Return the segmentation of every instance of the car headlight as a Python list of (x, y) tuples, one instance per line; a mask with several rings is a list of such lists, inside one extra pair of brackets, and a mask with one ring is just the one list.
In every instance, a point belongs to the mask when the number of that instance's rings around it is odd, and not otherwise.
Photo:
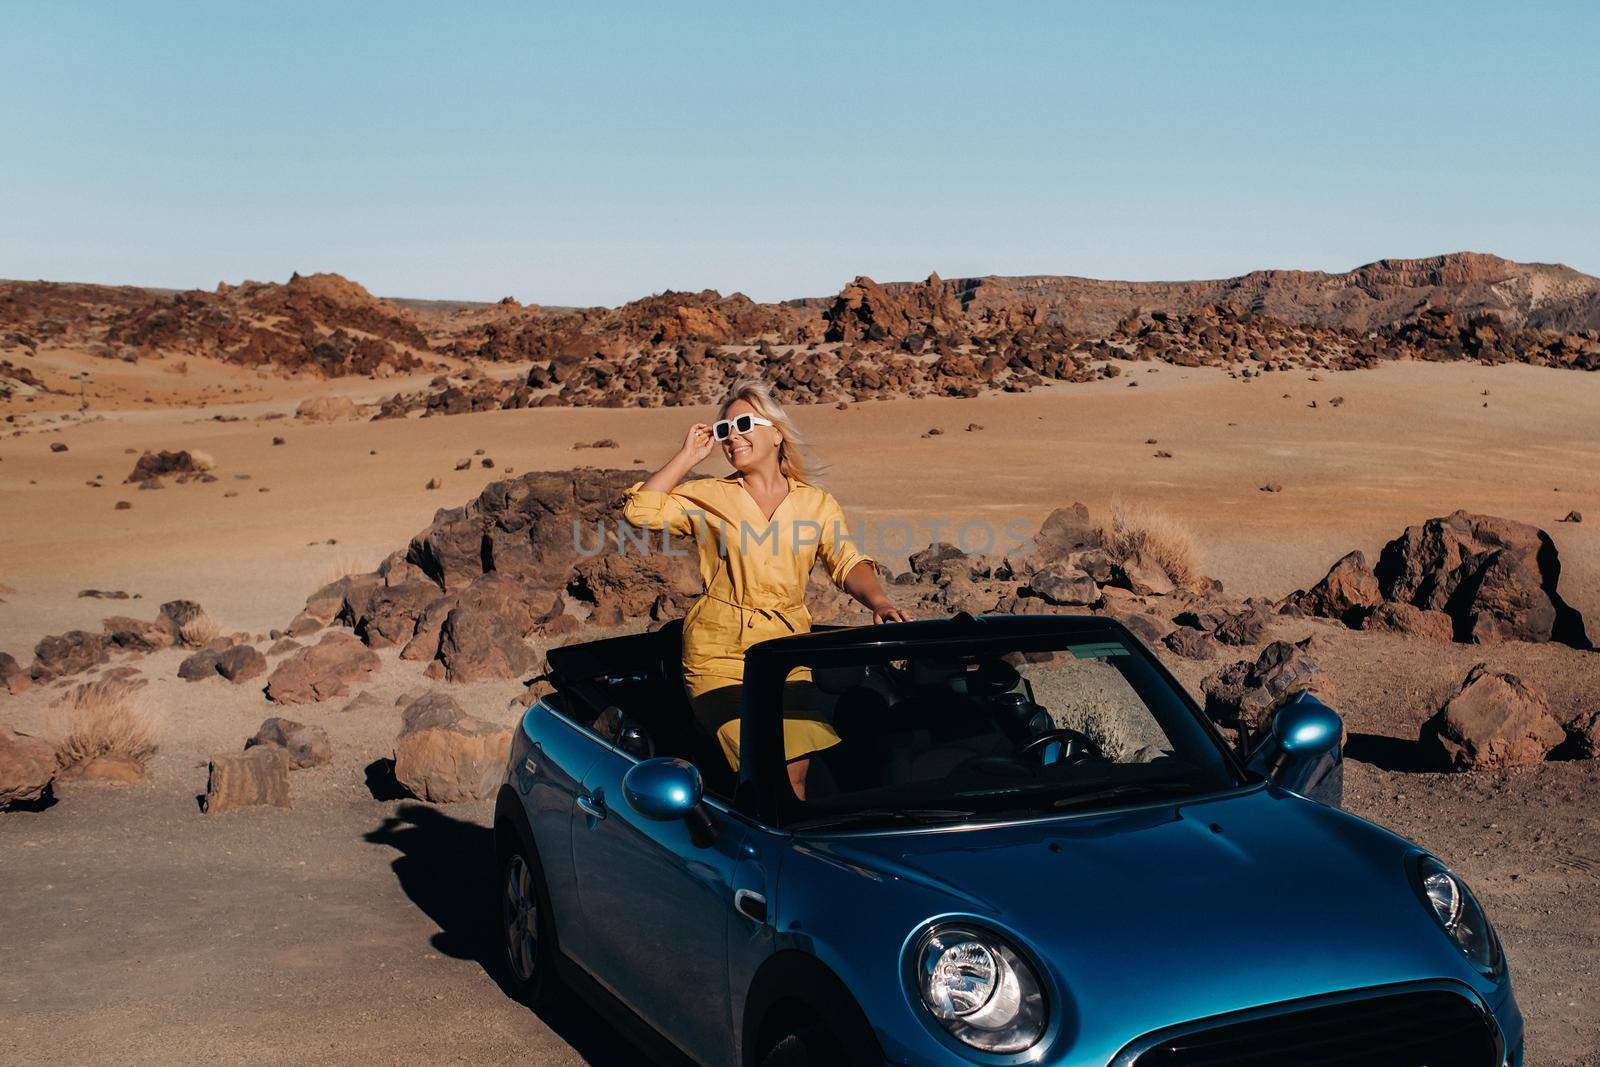
[(991, 1053), (1016, 1053), (1036, 1044), (1046, 1027), (1046, 1002), (1038, 977), (1020, 953), (996, 935), (971, 926), (952, 924), (934, 927), (922, 936), (915, 953), (915, 982), (924, 1007), (953, 1037), (974, 1048)]
[(1483, 910), (1465, 883), (1433, 856), (1423, 855), (1416, 860), (1417, 890), (1447, 934), (1478, 969), (1489, 975), (1498, 974), (1504, 963), (1497, 937)]

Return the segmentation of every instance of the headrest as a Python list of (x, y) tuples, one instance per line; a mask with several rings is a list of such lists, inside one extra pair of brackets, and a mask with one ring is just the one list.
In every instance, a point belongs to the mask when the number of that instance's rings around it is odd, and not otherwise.
[(813, 667), (811, 673), (814, 684), (825, 693), (837, 696), (858, 685), (865, 679), (866, 669), (864, 665), (837, 667)]

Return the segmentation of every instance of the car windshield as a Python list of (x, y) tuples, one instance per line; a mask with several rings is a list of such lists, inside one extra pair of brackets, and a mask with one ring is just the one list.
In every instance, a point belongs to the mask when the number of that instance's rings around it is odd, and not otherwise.
[(1213, 792), (1240, 784), (1232, 763), (1169, 679), (1143, 651), (1109, 629), (1087, 639), (1057, 635), (998, 644), (988, 641), (883, 650), (827, 650), (793, 663), (784, 686), (789, 792), (780, 792), (784, 823), (798, 830), (937, 823), (1064, 813)]

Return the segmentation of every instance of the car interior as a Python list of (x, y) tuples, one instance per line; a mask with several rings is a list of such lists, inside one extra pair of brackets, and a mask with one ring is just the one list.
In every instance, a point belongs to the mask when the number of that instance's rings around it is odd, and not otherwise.
[[(1001, 781), (1031, 776), (1036, 765), (1107, 760), (1099, 745), (1089, 733), (1062, 728), (1038, 702), (1013, 657), (956, 657), (947, 660), (921, 659), (811, 669), (810, 679), (841, 743), (813, 755), (807, 779), (808, 796), (813, 800), (958, 776)], [(564, 710), (575, 720), (638, 760), (673, 755), (699, 767), (708, 795), (730, 799), (737, 781), (715, 740), (696, 730), (680, 676), (681, 621), (675, 620), (654, 631), (550, 650), (549, 656), (559, 689), (572, 705)]]

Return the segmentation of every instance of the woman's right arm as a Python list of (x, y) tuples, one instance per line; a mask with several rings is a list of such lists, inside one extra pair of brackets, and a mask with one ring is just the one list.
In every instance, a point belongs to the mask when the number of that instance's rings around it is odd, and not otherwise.
[(667, 529), (671, 534), (682, 535), (692, 531), (692, 502), (672, 492), (711, 451), (715, 444), (710, 425), (700, 423), (690, 428), (681, 449), (668, 462), (642, 482), (634, 484), (626, 490), (623, 517), (630, 525), (648, 529)]

